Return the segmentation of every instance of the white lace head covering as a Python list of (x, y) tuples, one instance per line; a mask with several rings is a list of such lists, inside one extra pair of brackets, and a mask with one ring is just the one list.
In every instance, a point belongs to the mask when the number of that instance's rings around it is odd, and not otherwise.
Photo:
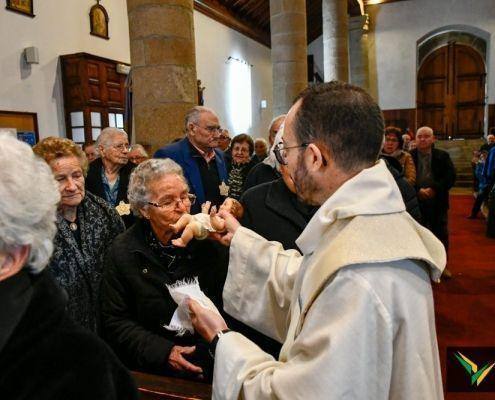
[(271, 148), (270, 147), (269, 155), (264, 159), (263, 163), (270, 166), (278, 171), (280, 169), (280, 165), (276, 158), (274, 151), (275, 146), (281, 143), (282, 143), (282, 139), (284, 128), (284, 124), (283, 122), (275, 137), (274, 142)]

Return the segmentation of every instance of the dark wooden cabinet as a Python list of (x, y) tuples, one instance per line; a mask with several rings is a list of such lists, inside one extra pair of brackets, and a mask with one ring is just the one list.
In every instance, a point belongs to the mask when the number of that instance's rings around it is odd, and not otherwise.
[(66, 129), (66, 136), (78, 143), (95, 140), (103, 128), (110, 126), (125, 129), (129, 134), (126, 108), (126, 83), (127, 75), (117, 72), (117, 64), (128, 65), (120, 62), (84, 53), (60, 56), (62, 75)]

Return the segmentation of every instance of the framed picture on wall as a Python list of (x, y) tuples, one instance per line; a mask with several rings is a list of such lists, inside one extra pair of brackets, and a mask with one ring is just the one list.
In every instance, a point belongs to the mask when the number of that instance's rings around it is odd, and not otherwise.
[(99, 4), (100, 0), (97, 0), (97, 4), (91, 7), (89, 15), (90, 19), (90, 34), (96, 36), (109, 40), (108, 23), (109, 19), (108, 14), (106, 10), (103, 6)]
[(6, 9), (19, 13), (32, 17), (36, 17), (35, 16), (33, 8), (33, 0), (6, 0)]

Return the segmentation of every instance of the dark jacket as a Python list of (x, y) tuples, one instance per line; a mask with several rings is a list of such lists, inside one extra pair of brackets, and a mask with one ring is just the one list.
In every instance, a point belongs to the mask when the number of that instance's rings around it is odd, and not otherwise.
[(106, 252), (116, 236), (124, 231), (125, 227), (117, 212), (104, 200), (88, 192), (78, 208), (77, 222), (81, 245), (69, 227), (69, 223), (59, 215), (57, 219), (57, 233), (54, 240), (54, 251), (48, 267), (62, 288), (67, 292), (68, 298), (67, 310), (73, 320), (93, 332), (97, 332), (98, 324), (98, 304), (100, 281), (103, 270), (103, 265)]
[(401, 164), (396, 158), (386, 155), (381, 154), (380, 158), (384, 159), (388, 168), (390, 172), (394, 178), (401, 194), (406, 207), (407, 212), (418, 222), (420, 223), (422, 222), (422, 218), (418, 200), (415, 188), (407, 181), (404, 175)]
[(202, 291), (222, 310), (221, 296), (227, 270), (227, 249), (211, 241), (191, 241), (186, 249), (175, 248), (173, 255), (167, 263), (162, 262), (145, 239), (151, 232), (147, 221), (139, 219), (131, 228), (116, 238), (108, 253), (101, 289), (101, 304), (102, 322), (105, 338), (128, 367), (165, 375), (174, 373), (168, 369), (168, 356), (174, 344), (184, 346), (198, 344), (198, 338), (187, 334), (181, 337), (163, 327), (164, 323), (168, 325), (177, 306), (171, 297), (166, 286), (177, 281), (197, 276)]
[(244, 207), (244, 214), (241, 221), (242, 225), (252, 230), (271, 241), (276, 241), (281, 243), (285, 249), (295, 249), (299, 250), (295, 242), (313, 215), (317, 208), (305, 205), (297, 200), (297, 196), (290, 191), (285, 184), (282, 177), (274, 181), (258, 185), (246, 191), (240, 200)]
[(48, 272), (32, 275), (22, 271), (14, 276), (0, 283), (0, 292), (8, 290), (6, 286), (14, 283), (13, 279), (28, 279), (27, 283), (32, 291), (28, 305), (4, 347), (0, 349), (0, 398), (9, 400), (20, 399), (53, 400), (80, 399), (100, 399), (104, 400), (137, 399), (137, 395), (133, 380), (125, 368), (106, 344), (96, 336), (74, 324), (65, 310), (65, 297)]
[[(435, 195), (433, 202), (435, 209), (440, 210), (447, 210), (449, 207), (449, 191), (454, 185), (456, 178), (456, 170), (448, 153), (440, 149), (432, 148), (431, 163), (431, 169), (433, 180), (433, 184), (430, 186), (435, 190)], [(411, 152), (417, 171), (418, 171), (418, 150), (414, 148)], [(416, 191), (421, 188), (416, 187)]]
[[(85, 182), (85, 189), (106, 201), (105, 193), (103, 183), (101, 176), (101, 172), (103, 168), (102, 159), (98, 158), (90, 163), (88, 173)], [(117, 198), (117, 206), (122, 201), (129, 203), (127, 196), (127, 191), (129, 183), (129, 177), (134, 167), (133, 163), (129, 162), (119, 170), (119, 174), (120, 178), (119, 183), (119, 188)]]
[(251, 188), (260, 184), (270, 182), (279, 178), (280, 178), (280, 175), (276, 169), (262, 162), (257, 164), (251, 169), (246, 178), (244, 185), (244, 192)]
[[(186, 138), (161, 148), (154, 153), (154, 158), (170, 158), (179, 164), (183, 170), (190, 187), (190, 192), (197, 196), (196, 207), (199, 213), (199, 207), (208, 200), (205, 196), (205, 192), (201, 178), (200, 171), (197, 163), (191, 155), (191, 150), (188, 138)], [(228, 175), (223, 152), (218, 149), (214, 149), (215, 155), (215, 161), (217, 166), (219, 179), (223, 182), (227, 182)]]

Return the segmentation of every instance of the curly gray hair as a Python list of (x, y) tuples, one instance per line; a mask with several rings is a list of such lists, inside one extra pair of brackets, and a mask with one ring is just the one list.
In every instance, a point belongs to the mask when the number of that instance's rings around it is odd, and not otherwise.
[(149, 189), (150, 183), (167, 175), (178, 175), (184, 182), (188, 186), (181, 167), (174, 161), (170, 159), (150, 159), (138, 165), (131, 174), (128, 189), (128, 197), (131, 208), (134, 214), (139, 217), (142, 217), (140, 210), (147, 207), (150, 200), (149, 193)]
[(6, 252), (16, 246), (30, 246), (30, 254), (26, 266), (32, 273), (38, 273), (47, 265), (53, 250), (53, 239), (57, 229), (55, 224), (57, 205), (60, 200), (59, 191), (51, 170), (44, 160), (36, 156), (28, 145), (6, 134), (0, 134), (0, 197), (0, 251)]

